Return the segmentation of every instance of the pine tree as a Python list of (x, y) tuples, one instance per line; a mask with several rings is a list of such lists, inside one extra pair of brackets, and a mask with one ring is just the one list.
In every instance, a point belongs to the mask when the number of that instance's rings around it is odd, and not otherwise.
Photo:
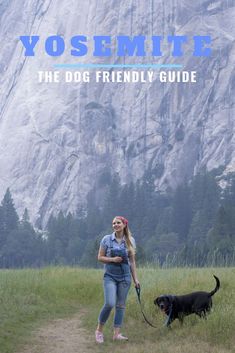
[(175, 191), (173, 199), (172, 212), (172, 216), (173, 228), (174, 232), (178, 234), (180, 238), (184, 241), (186, 241), (188, 235), (189, 229), (192, 219), (192, 208), (190, 194), (189, 189), (187, 185), (182, 185), (178, 187), (177, 187), (176, 191)]
[(191, 184), (191, 188), (192, 210), (194, 216), (198, 211), (206, 217), (207, 221), (207, 232), (213, 224), (215, 217), (217, 211), (219, 206), (220, 193), (220, 189), (217, 183), (214, 175), (212, 172), (208, 173), (205, 172), (196, 176), (193, 180)]
[(7, 245), (9, 234), (13, 231), (18, 229), (19, 219), (17, 213), (15, 209), (13, 200), (10, 191), (9, 187), (5, 194), (0, 207), (0, 267), (5, 267), (5, 249)]
[(1, 257), (1, 266), (9, 268), (11, 267), (18, 268), (16, 267), (34, 266), (39, 265), (44, 262), (42, 249), (43, 247), (43, 241), (41, 237), (37, 234), (32, 226), (29, 221), (28, 211), (25, 210), (22, 220), (18, 223), (18, 227), (8, 232), (5, 242), (2, 248)]
[(230, 210), (226, 210), (223, 205), (218, 210), (214, 226), (208, 233), (207, 240), (209, 245), (210, 253), (209, 255), (212, 255), (213, 260), (214, 264), (221, 265), (226, 265), (234, 261), (235, 241), (234, 236), (233, 238), (234, 232), (233, 225), (231, 222), (230, 213), (229, 215)]
[(57, 217), (51, 216), (48, 223), (47, 227), (48, 231), (48, 238), (47, 242), (48, 246), (48, 254), (49, 258), (47, 259), (51, 262), (60, 263), (64, 263), (67, 261), (65, 260), (66, 254), (66, 249), (68, 245), (68, 240), (69, 238), (67, 230), (67, 225), (66, 218), (63, 213), (64, 212), (60, 211)]
[(22, 217), (22, 221), (20, 221), (24, 224), (28, 224), (30, 220), (29, 217), (28, 209), (26, 208), (25, 207), (24, 212)]
[(1, 254), (1, 249), (4, 244), (6, 239), (6, 235), (4, 223), (4, 215), (3, 208), (4, 207), (0, 206), (0, 252)]
[[(211, 247), (216, 248), (220, 248), (222, 243), (225, 243), (224, 242), (226, 238), (226, 243), (227, 245), (227, 240), (228, 238), (232, 238), (232, 232), (230, 219), (229, 214), (224, 207), (225, 206), (221, 206), (218, 211), (215, 222), (214, 226), (211, 230), (209, 234), (208, 239), (210, 242)], [(231, 242), (230, 245), (232, 245)]]
[(13, 230), (17, 229), (18, 227), (19, 222), (19, 218), (16, 211), (13, 200), (11, 194), (9, 187), (6, 192), (2, 201), (3, 221), (3, 227), (6, 234), (8, 234)]

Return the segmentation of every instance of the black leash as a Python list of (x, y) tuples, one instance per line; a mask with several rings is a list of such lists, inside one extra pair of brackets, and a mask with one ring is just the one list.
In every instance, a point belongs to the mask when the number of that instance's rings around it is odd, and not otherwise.
[(141, 289), (140, 291), (140, 285), (139, 287), (135, 287), (137, 295), (141, 310), (143, 316), (145, 321), (152, 327), (154, 328), (158, 328), (152, 324), (146, 317), (146, 315), (145, 315), (143, 310), (141, 301), (140, 297), (140, 293)]

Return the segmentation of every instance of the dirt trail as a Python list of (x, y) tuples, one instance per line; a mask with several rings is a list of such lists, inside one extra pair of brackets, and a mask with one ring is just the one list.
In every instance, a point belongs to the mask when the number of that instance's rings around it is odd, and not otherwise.
[(59, 319), (55, 320), (48, 324), (44, 327), (39, 329), (34, 333), (34, 337), (32, 341), (19, 353), (89, 353), (94, 352), (94, 336), (89, 333), (82, 327), (80, 315), (77, 315), (72, 318), (64, 319)]

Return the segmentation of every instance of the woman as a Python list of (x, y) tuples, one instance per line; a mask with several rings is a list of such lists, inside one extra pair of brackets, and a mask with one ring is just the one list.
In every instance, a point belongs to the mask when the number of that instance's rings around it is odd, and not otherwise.
[(116, 216), (113, 220), (112, 224), (114, 232), (111, 234), (104, 236), (101, 241), (98, 256), (98, 260), (105, 264), (104, 283), (104, 294), (105, 302), (98, 319), (98, 325), (95, 334), (97, 344), (98, 343), (104, 343), (103, 330), (104, 326), (110, 314), (113, 307), (115, 306), (114, 327), (113, 340), (127, 340), (128, 338), (122, 335), (120, 331), (124, 317), (125, 305), (126, 300), (131, 283), (131, 274), (136, 287), (140, 286), (136, 273), (135, 254), (135, 242), (128, 227), (128, 220), (120, 216)]

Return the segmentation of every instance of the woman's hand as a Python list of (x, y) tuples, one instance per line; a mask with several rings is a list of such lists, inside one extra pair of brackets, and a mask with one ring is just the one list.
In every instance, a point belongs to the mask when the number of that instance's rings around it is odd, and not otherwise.
[(123, 258), (118, 256), (110, 258), (112, 259), (112, 262), (117, 263), (121, 263), (123, 260)]
[(134, 283), (136, 288), (140, 288), (140, 283), (137, 278), (134, 280)]

